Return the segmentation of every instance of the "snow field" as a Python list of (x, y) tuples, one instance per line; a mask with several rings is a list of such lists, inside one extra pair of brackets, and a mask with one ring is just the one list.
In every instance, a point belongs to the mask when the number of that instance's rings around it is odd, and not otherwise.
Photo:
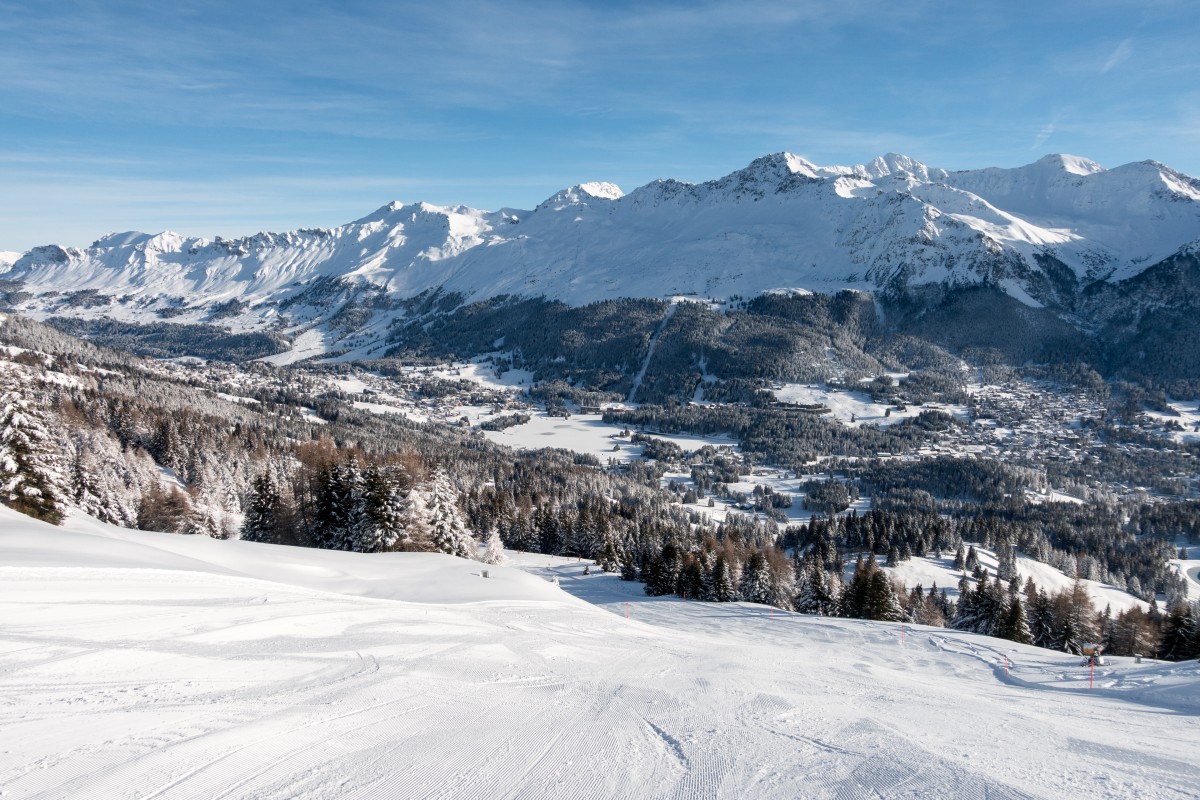
[(1122, 658), (1097, 673), (1097, 688), (1088, 693), (1079, 659), (965, 633), (890, 624), (792, 615), (749, 604), (710, 604), (655, 597), (575, 559), (509, 553), (514, 566), (482, 579), (479, 564), (446, 557), (380, 557), (125, 531), (78, 518), (58, 530), (0, 510), (0, 756), (0, 789), (10, 797), (203, 798), (528, 797), (1059, 797), (1098, 791), (1106, 797), (1189, 797), (1200, 778), (1193, 751), (1200, 734), (1200, 676), (1195, 665), (1134, 664)]
[[(601, 414), (573, 414), (568, 418), (552, 416), (531, 410), (529, 423), (511, 427), (501, 431), (484, 431), (484, 435), (493, 442), (522, 450), (532, 450), (544, 448), (559, 448), (578, 453), (594, 455), (604, 463), (611, 458), (623, 463), (634, 460), (641, 456), (642, 446), (631, 443), (629, 437), (620, 437), (619, 433), (625, 426), (605, 423)], [(735, 441), (727, 436), (699, 436), (647, 433), (651, 436), (675, 442), (686, 451), (699, 449), (705, 446), (734, 445)]]
[[(962, 573), (953, 569), (954, 553), (948, 553), (939, 559), (914, 557), (886, 570), (901, 579), (908, 589), (921, 584), (927, 591), (935, 580), (939, 589), (947, 589), (950, 597), (957, 600), (957, 587)], [(1074, 579), (1052, 566), (1018, 555), (1017, 568), (1022, 587), (1026, 579), (1032, 578), (1039, 588), (1051, 594), (1073, 587)], [(1122, 589), (1094, 581), (1084, 580), (1084, 585), (1098, 612), (1111, 605), (1113, 615), (1137, 607), (1144, 611), (1148, 611), (1148, 604), (1132, 596)], [(997, 573), (998, 560), (994, 552), (976, 544), (976, 550), (981, 565), (988, 570), (990, 578), (994, 579)]]
[(1184, 442), (1193, 442), (1200, 441), (1200, 400), (1174, 401), (1170, 403), (1171, 408), (1176, 412), (1173, 416), (1150, 410), (1145, 411), (1146, 416), (1160, 423), (1175, 422), (1182, 427), (1183, 431), (1172, 432), (1170, 435), (1174, 440)]

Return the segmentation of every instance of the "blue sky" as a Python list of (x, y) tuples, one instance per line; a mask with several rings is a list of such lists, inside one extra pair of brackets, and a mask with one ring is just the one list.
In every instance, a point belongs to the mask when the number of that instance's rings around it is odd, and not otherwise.
[(696, 181), (719, 177), (766, 153), (787, 150), (824, 164), (856, 164), (893, 150), (948, 169), (1026, 164), (1051, 151), (1088, 156), (1107, 166), (1153, 158), (1200, 177), (1200, 12), (1194, 0), (1126, 2), (939, 2), (866, 0), (763, 2), (551, 2), (448, 0), (432, 3), (294, 0), (287, 4), (190, 1), (140, 3), (117, 0), (0, 2), (0, 251), (53, 242), (83, 247), (107, 231), (132, 229), (222, 236), (346, 223), (393, 199), (493, 208), (534, 206), (560, 188), (587, 180), (612, 180), (628, 190), (661, 176)]

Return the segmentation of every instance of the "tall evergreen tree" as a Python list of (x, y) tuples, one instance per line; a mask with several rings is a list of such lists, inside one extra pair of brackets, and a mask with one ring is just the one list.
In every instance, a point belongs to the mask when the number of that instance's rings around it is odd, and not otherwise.
[(904, 621), (904, 612), (899, 603), (888, 576), (886, 572), (880, 569), (875, 569), (870, 575), (864, 599), (862, 616), (867, 619), (883, 621)]
[(439, 468), (433, 475), (429, 494), (427, 511), (431, 542), (436, 550), (451, 555), (472, 559), (478, 557), (477, 546), (473, 537), (467, 530), (457, 506), (457, 495), (445, 470)]
[[(53, 425), (46, 413), (29, 402), (14, 384), (0, 392), (0, 502), (22, 513), (55, 524), (60, 524), (64, 517), (68, 498), (68, 480), (60, 454), (62, 449), (51, 433)], [(0, 379), (4, 379), (5, 373), (0, 373)]]
[(1014, 596), (1008, 602), (995, 633), (997, 637), (1020, 643), (1029, 644), (1034, 640), (1019, 596)]
[(731, 602), (738, 599), (736, 585), (725, 554), (717, 555), (713, 568), (713, 597), (718, 602)]
[(505, 563), (507, 559), (503, 552), (503, 546), (497, 529), (493, 526), (489, 531), (484, 544), (484, 551), (481, 557), (482, 562), (491, 565), (501, 565)]
[(352, 549), (358, 552), (387, 552), (399, 549), (405, 537), (404, 527), (406, 511), (404, 498), (398, 485), (384, 470), (375, 465), (369, 465), (363, 473), (361, 495), (363, 511), (353, 536)]
[(741, 594), (745, 601), (770, 605), (774, 597), (771, 584), (770, 568), (766, 557), (762, 552), (756, 550), (751, 555), (747, 562), (742, 580)]
[(268, 473), (264, 471), (253, 480), (241, 532), (241, 539), (245, 541), (268, 543), (279, 543), (279, 533), (277, 523), (277, 516), (281, 502), (280, 492)]
[(976, 604), (976, 593), (972, 588), (967, 577), (963, 576), (958, 583), (959, 596), (954, 617), (951, 622), (953, 629), (975, 631), (979, 621)]
[(1177, 661), (1200, 657), (1200, 641), (1198, 641), (1198, 629), (1195, 609), (1185, 604), (1181, 603), (1172, 607), (1164, 624), (1159, 653), (1165, 659)]
[[(1027, 587), (1027, 613), (1033, 645), (1045, 648), (1055, 648), (1056, 642), (1054, 605), (1051, 599), (1045, 591), (1036, 589), (1031, 582)], [(1028, 591), (1031, 586), (1033, 591)]]
[(845, 585), (841, 594), (838, 612), (839, 616), (854, 618), (864, 618), (868, 591), (872, 574), (878, 569), (873, 557), (864, 558), (861, 553), (857, 558), (853, 575), (849, 583)]

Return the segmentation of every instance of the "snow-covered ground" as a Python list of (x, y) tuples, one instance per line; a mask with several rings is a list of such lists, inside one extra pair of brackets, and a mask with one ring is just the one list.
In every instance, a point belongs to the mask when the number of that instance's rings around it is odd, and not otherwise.
[[(640, 444), (632, 444), (629, 437), (620, 437), (620, 433), (625, 427), (604, 422), (600, 414), (575, 414), (565, 418), (534, 411), (529, 422), (499, 431), (484, 431), (485, 435), (493, 442), (522, 450), (549, 448), (559, 448), (578, 453), (594, 455), (604, 463), (611, 458), (622, 463), (640, 457), (643, 449)], [(704, 436), (649, 433), (652, 437), (672, 441), (686, 451), (696, 450), (706, 446), (734, 446), (737, 441), (727, 436)]]
[(917, 416), (924, 411), (937, 410), (965, 419), (968, 411), (962, 406), (956, 405), (934, 404), (922, 406), (913, 405), (902, 408), (873, 402), (868, 392), (850, 391), (809, 384), (783, 384), (772, 393), (781, 402), (803, 405), (822, 405), (828, 408), (831, 417), (843, 423), (856, 426), (869, 423), (881, 425), (889, 425)]
[(533, 385), (534, 374), (530, 371), (519, 369), (505, 369), (497, 374), (497, 370), (492, 361), (492, 356), (479, 356), (469, 362), (452, 364), (433, 371), (434, 376), (447, 380), (467, 380), (489, 388), (504, 390), (527, 389)]
[(1170, 436), (1177, 441), (1195, 442), (1200, 441), (1200, 401), (1196, 400), (1189, 401), (1173, 401), (1168, 404), (1176, 414), (1170, 415), (1150, 410), (1145, 411), (1146, 416), (1160, 423), (1174, 423), (1180, 426), (1182, 430), (1173, 432)]
[[(927, 591), (935, 581), (939, 589), (947, 589), (949, 597), (957, 599), (957, 587), (961, 574), (953, 569), (954, 553), (949, 553), (940, 558), (912, 558), (886, 570), (900, 578), (908, 588), (921, 584)], [(1051, 594), (1071, 588), (1075, 580), (1053, 566), (1017, 555), (1017, 571), (1022, 583), (1031, 577), (1039, 588)], [(1147, 611), (1149, 604), (1132, 596), (1122, 589), (1094, 581), (1084, 580), (1084, 585), (1094, 605), (1101, 611), (1108, 605), (1114, 615), (1134, 607)], [(998, 561), (994, 552), (976, 544), (979, 561), (993, 579), (997, 573)]]
[(717, 605), (643, 596), (639, 586), (594, 572), (585, 578), (581, 561), (529, 555), (483, 579), (479, 564), (441, 556), (370, 556), (125, 531), (75, 517), (59, 530), (0, 509), (0, 791), (8, 798), (684, 797), (1194, 797), (1200, 778), (1194, 743), (1200, 740), (1200, 669), (1194, 664), (1114, 663), (1097, 671), (1094, 690), (1076, 658), (988, 638), (938, 629), (791, 615), (748, 604)]
[(277, 366), (287, 366), (301, 361), (319, 356), (327, 352), (327, 332), (314, 328), (301, 333), (293, 340), (291, 348), (286, 351), (275, 355), (264, 357), (258, 360)]
[(1189, 559), (1177, 559), (1170, 562), (1175, 569), (1187, 578), (1188, 584), (1189, 598), (1193, 600), (1200, 599), (1200, 557), (1200, 547), (1190, 546), (1181, 540), (1180, 545), (1188, 550)]

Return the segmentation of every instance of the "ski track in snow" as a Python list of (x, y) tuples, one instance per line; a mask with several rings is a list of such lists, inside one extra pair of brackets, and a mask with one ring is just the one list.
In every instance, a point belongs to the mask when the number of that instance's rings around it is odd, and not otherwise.
[[(336, 554), (160, 534), (118, 533), (129, 568), (88, 565), (93, 555), (37, 543), (60, 532), (34, 522), (14, 536), (12, 512), (4, 512), (0, 551), (0, 790), (9, 798), (451, 798), (588, 797), (638, 798), (953, 797), (1194, 797), (1200, 778), (1193, 747), (1200, 738), (1200, 671), (1195, 665), (1140, 664), (1122, 658), (1097, 672), (1094, 691), (1077, 658), (965, 633), (891, 624), (801, 616), (749, 604), (710, 604), (644, 596), (640, 585), (584, 570), (581, 560), (511, 554), (523, 573), (501, 566), (484, 582), (476, 564), (446, 557), (432, 562)], [(357, 568), (366, 576), (360, 591), (378, 592), (381, 562), (424, 603), (331, 593), (320, 588), (332, 562), (346, 591)], [(292, 586), (227, 574), (233, 564), (247, 576), (279, 561), (296, 566)], [(486, 601), (475, 587), (495, 587), (506, 599)], [(538, 578), (558, 578), (561, 590)]]
[(662, 319), (650, 339), (646, 356), (636, 376), (634, 377), (627, 401), (629, 403), (635, 403), (636, 394), (640, 387), (653, 357), (658, 340), (676, 311), (678, 303), (673, 301), (668, 307)]

